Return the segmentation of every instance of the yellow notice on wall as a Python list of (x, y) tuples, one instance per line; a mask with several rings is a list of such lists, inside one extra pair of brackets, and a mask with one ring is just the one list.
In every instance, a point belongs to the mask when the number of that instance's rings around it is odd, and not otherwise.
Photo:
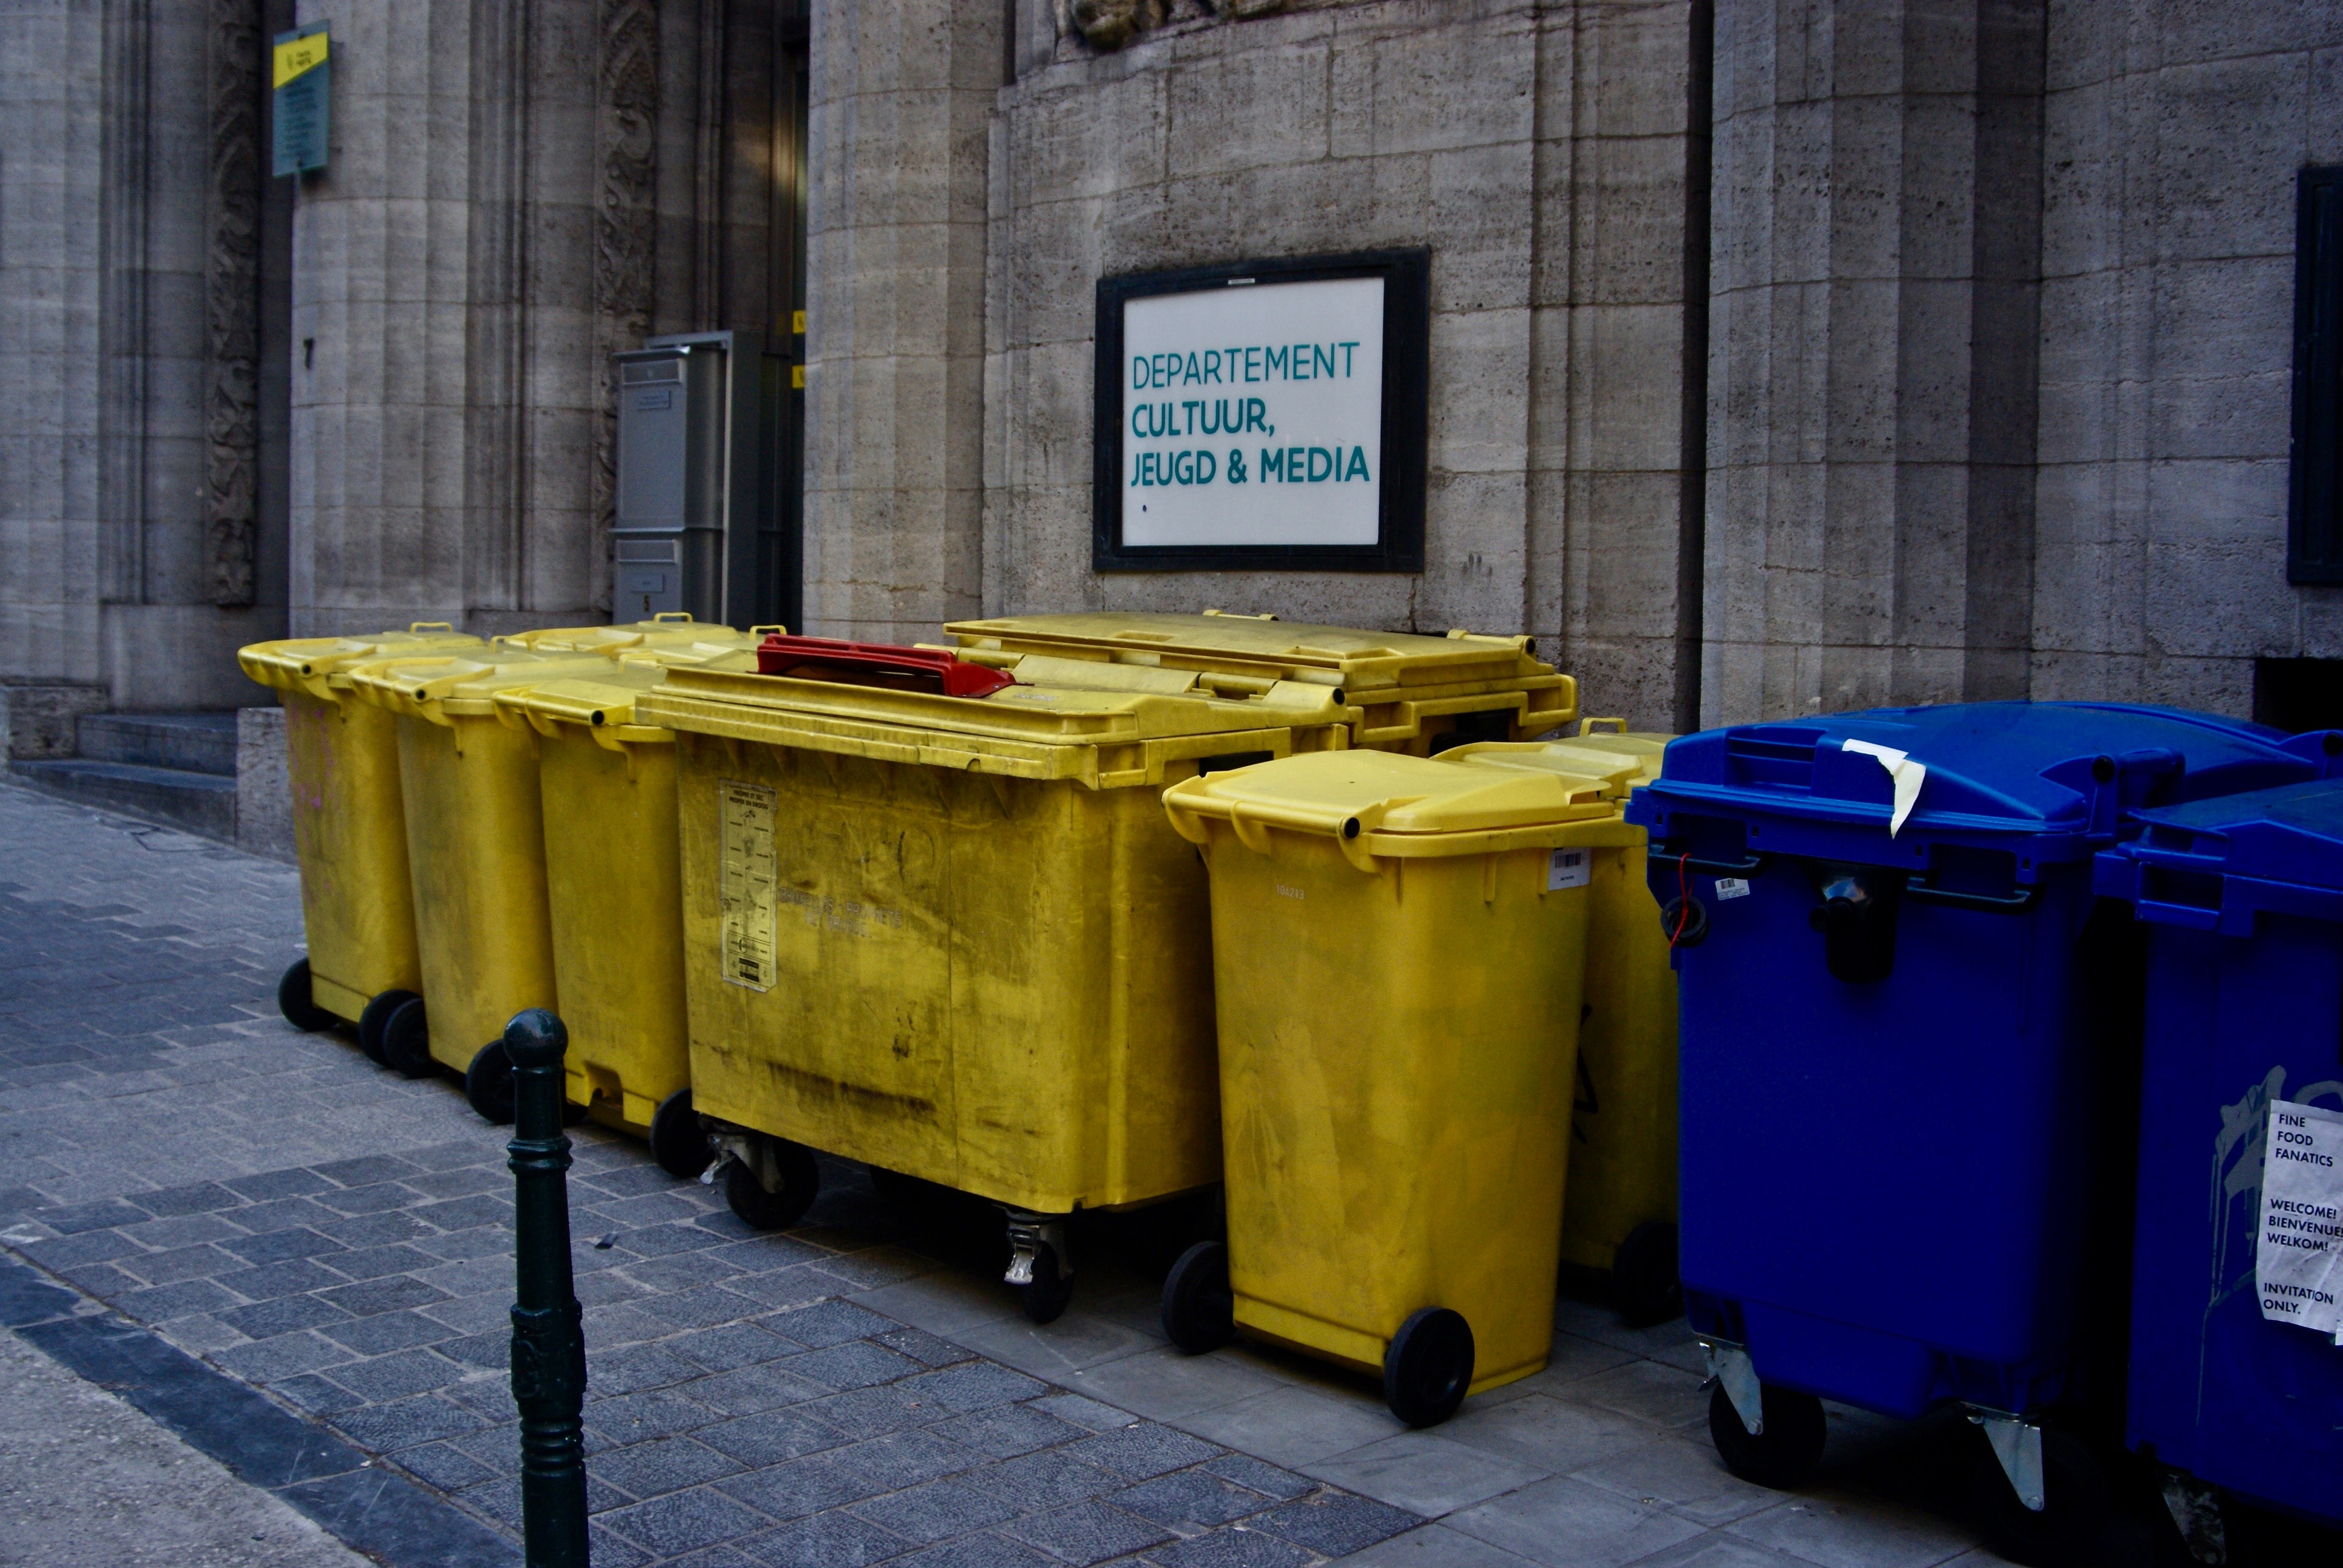
[(328, 35), (320, 31), (275, 45), (273, 50), (273, 88), (280, 88), (323, 63), (328, 56)]
[(730, 780), (718, 781), (721, 819), (719, 883), (721, 963), (724, 980), (762, 992), (773, 984), (775, 892), (774, 826), (777, 794), (772, 789)]

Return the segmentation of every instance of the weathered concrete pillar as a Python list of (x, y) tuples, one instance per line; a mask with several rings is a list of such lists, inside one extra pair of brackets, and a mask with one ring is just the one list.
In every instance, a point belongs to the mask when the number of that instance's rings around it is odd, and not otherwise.
[(980, 610), (987, 119), (1003, 75), (1003, 6), (951, 0), (816, 0), (811, 12), (805, 578), (807, 631), (896, 640), (931, 638), (940, 620)]
[(593, 516), (591, 446), (607, 379), (596, 342), (597, 68), (602, 42), (596, 0), (544, 0), (527, 7), (482, 6), (467, 0), (379, 0), (355, 7), (303, 0), (301, 17), (333, 25), (333, 161), (302, 186), (296, 214), (292, 395), (292, 621), (297, 633), (367, 630), (423, 618), (488, 632), (558, 619), (592, 619), (601, 551)]
[(1951, 5), (1819, 0), (1722, 0), (1716, 16), (1703, 720), (1714, 723), (1896, 702), (2025, 696), (2033, 576), (2036, 351), (2042, 177), (2040, 100), (2044, 18), (2040, 0), (1968, 0)]

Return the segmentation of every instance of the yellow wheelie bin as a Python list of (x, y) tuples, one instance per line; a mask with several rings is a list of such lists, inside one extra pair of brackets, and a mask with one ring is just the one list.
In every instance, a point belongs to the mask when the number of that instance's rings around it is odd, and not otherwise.
[(559, 1008), (552, 968), (535, 733), (518, 716), (500, 712), (493, 699), (498, 690), (609, 671), (613, 661), (598, 654), (545, 655), (501, 641), (468, 652), (380, 661), (353, 672), (356, 694), (394, 718), (417, 940), (422, 997), (403, 1003), (383, 1021), (381, 1047), (385, 1062), (410, 1078), (430, 1073), (434, 1062), (464, 1074), (492, 1043), (500, 1058), (503, 1025), (524, 1007)]
[[(553, 971), (570, 1045), (565, 1060), (568, 1099), (598, 1121), (648, 1140), (660, 1165), (680, 1178), (699, 1175), (711, 1158), (689, 1089), (674, 733), (635, 719), (634, 705), (673, 665), (739, 662), (754, 669), (752, 634), (704, 627), (691, 642), (672, 641), (621, 655), (604, 671), (496, 692), (494, 701), (536, 731)], [(496, 1120), (509, 1116), (508, 1078), (484, 1081), (475, 1105)]]
[(351, 671), (381, 658), (486, 646), (444, 623), (417, 623), (405, 631), (366, 636), (295, 638), (251, 644), (238, 652), (246, 677), (277, 691), (285, 712), (288, 776), (307, 952), (287, 970), (277, 990), (280, 1010), (297, 1028), (317, 1031), (341, 1021), (356, 1024), (361, 1047), (380, 1060), (383, 1020), (417, 992), (420, 978), (395, 727), (391, 715), (357, 698)]
[[(1676, 986), (1659, 910), (1645, 879), (1645, 834), (1630, 825), (1629, 840), (1591, 849), (1587, 950), (1562, 1259), (1574, 1268), (1607, 1273), (1614, 1302), (1631, 1322), (1661, 1322), (1683, 1310), (1676, 1267), (1677, 1040)], [(1579, 735), (1547, 743), (1459, 747), (1443, 759), (1607, 777), (1631, 790), (1658, 777), (1668, 734), (1626, 732), (1624, 719), (1584, 719)]]
[(1194, 674), (1198, 690), (1232, 697), (1261, 693), (1275, 683), (1312, 683), (1332, 688), (1349, 709), (1350, 746), (1427, 755), (1473, 741), (1531, 739), (1556, 731), (1577, 717), (1575, 682), (1532, 656), (1526, 636), (1480, 636), (1458, 629), (1439, 637), (1278, 621), (1274, 616), (1245, 616), (1210, 610), (1195, 615), (1153, 612), (1098, 612), (1003, 617), (949, 623), (944, 629), (964, 657), (981, 662), (1007, 662), (1024, 653)]
[(1540, 1371), (1550, 1353), (1588, 915), (1588, 850), (1625, 840), (1618, 781), (1369, 751), (1302, 756), (1172, 784), (1162, 801), (1178, 831), (1200, 846), (1210, 870), (1228, 1241), (1202, 1241), (1183, 1255), (1164, 1284), (1163, 1322), (1175, 1344), (1210, 1350), (1236, 1330), (1382, 1376), (1387, 1404), (1411, 1425), (1443, 1421), (1467, 1395)]
[(1242, 700), (1192, 696), (1175, 671), (1088, 671), (1114, 689), (1025, 685), (944, 652), (783, 638), (764, 645), (759, 675), (679, 668), (634, 705), (634, 721), (676, 731), (692, 1094), (718, 1150), (733, 1212), (760, 1229), (793, 1224), (816, 1194), (815, 1148), (989, 1200), (1008, 1212), (1012, 1282), (1037, 1322), (1061, 1312), (1071, 1285), (1065, 1221), (1077, 1210), (1131, 1208), (1207, 1188), (1221, 1176), (1204, 868), (1161, 815), (1160, 788), (1225, 759), (1253, 760), (1343, 743), (1343, 715), (1323, 686), (1289, 684)]

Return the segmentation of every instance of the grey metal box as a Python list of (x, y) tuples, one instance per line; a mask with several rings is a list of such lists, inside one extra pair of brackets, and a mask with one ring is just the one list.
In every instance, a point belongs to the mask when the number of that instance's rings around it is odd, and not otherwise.
[(649, 338), (642, 348), (611, 356), (618, 405), (617, 503), (612, 541), (613, 619), (621, 623), (679, 610), (712, 623), (745, 626), (755, 618), (755, 549), (769, 487), (762, 481), (765, 382), (761, 335), (746, 330)]

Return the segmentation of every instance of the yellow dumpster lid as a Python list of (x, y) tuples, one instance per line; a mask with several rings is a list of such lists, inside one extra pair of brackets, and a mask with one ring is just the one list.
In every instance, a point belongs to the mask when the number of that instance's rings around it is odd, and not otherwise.
[(672, 731), (636, 723), (635, 703), (665, 678), (668, 666), (652, 658), (631, 657), (582, 677), (568, 677), (533, 684), (518, 684), (495, 689), (490, 698), (498, 709), (516, 713), (542, 732), (552, 733), (564, 723), (604, 732), (604, 739), (647, 741), (672, 740)]
[[(1627, 789), (1638, 788), (1660, 776), (1665, 747), (1675, 737), (1664, 733), (1626, 731), (1624, 719), (1583, 719), (1580, 735), (1544, 741), (1479, 743), (1454, 748), (1443, 754), (1443, 760), (1600, 776), (1615, 779)], [(1612, 730), (1596, 730), (1598, 725), (1615, 725)]]
[(1180, 832), (1199, 843), (1206, 837), (1196, 818), (1224, 819), (1250, 842), (1260, 829), (1271, 828), (1334, 838), (1356, 863), (1376, 857), (1444, 856), (1578, 840), (1573, 829), (1617, 823), (1625, 788), (1615, 779), (1544, 769), (1459, 766), (1450, 760), (1365, 749), (1296, 756), (1181, 781), (1165, 790), (1165, 806)]
[(989, 618), (951, 622), (943, 628), (960, 648), (978, 652), (1037, 653), (1266, 679), (1306, 680), (1363, 692), (1402, 686), (1491, 684), (1506, 687), (1558, 684), (1564, 678), (1531, 655), (1525, 636), (1483, 636), (1458, 629), (1442, 637), (1298, 623), (1209, 610), (1196, 615), (1156, 612), (1099, 612)]
[(486, 647), (481, 638), (455, 631), (449, 623), (417, 622), (404, 631), (385, 631), (377, 634), (280, 639), (248, 645), (238, 651), (238, 663), (249, 678), (275, 689), (318, 688), (321, 684), (346, 689), (347, 671), (359, 665), (388, 658), (455, 648)]
[(1298, 729), (1325, 731), (1312, 742), (1339, 745), (1345, 716), (1330, 689), (1296, 687), (1261, 698), (1224, 699), (1204, 695), (1018, 684), (977, 698), (700, 667), (669, 668), (662, 685), (637, 699), (633, 722), (730, 739), (1031, 779), (1072, 779), (1101, 789), (1160, 782), (1167, 762), (1248, 749), (1283, 755)]
[(754, 627), (745, 633), (722, 624), (696, 622), (687, 612), (665, 612), (648, 621), (595, 626), (544, 628), (508, 634), (497, 641), (543, 653), (588, 653), (617, 658), (638, 652), (701, 646), (713, 653), (754, 648), (768, 633), (782, 630), (778, 627)]
[(492, 716), (496, 711), (494, 698), (498, 691), (568, 678), (607, 675), (612, 662), (598, 655), (538, 653), (498, 640), (478, 653), (391, 658), (363, 666), (351, 672), (352, 688), (363, 698), (394, 712), (445, 723), (456, 717)]

